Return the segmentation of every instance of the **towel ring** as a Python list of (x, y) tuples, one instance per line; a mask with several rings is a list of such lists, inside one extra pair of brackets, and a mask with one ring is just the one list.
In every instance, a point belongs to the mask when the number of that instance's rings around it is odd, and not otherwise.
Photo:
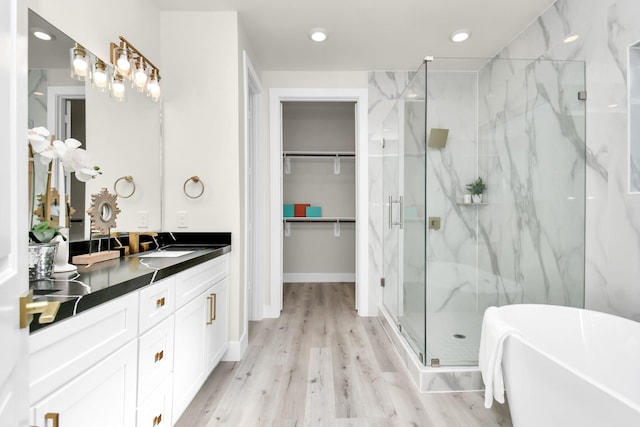
[[(204, 192), (205, 188), (203, 181), (197, 176), (192, 176), (184, 182), (183, 189), (184, 192), (186, 196), (192, 199), (196, 199), (200, 197), (201, 197)], [(201, 191), (196, 195), (192, 195), (188, 193), (187, 188), (187, 184), (191, 181), (192, 181), (197, 184), (198, 182), (201, 186)]]
[[(115, 181), (114, 186), (114, 191), (116, 195), (122, 198), (129, 198), (134, 194), (136, 190), (136, 186), (134, 180), (132, 176), (122, 176)], [(120, 193), (117, 189), (118, 183), (123, 180), (132, 185), (132, 189), (130, 193), (128, 195), (124, 195)]]

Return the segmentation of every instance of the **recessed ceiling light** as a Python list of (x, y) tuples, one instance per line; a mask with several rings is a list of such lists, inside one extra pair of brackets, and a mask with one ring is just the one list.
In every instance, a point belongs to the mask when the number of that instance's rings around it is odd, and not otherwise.
[(467, 30), (462, 29), (456, 31), (449, 36), (452, 41), (457, 43), (465, 41), (470, 37), (471, 33), (469, 30)]
[(575, 34), (574, 34), (567, 37), (563, 40), (565, 44), (566, 43), (571, 43), (576, 41), (579, 37), (579, 35)]
[(33, 33), (33, 35), (37, 38), (45, 41), (49, 41), (53, 39), (54, 37), (51, 35), (43, 31), (39, 30), (35, 30)]
[(315, 28), (310, 31), (309, 36), (314, 42), (322, 42), (326, 40), (327, 38), (327, 31), (321, 28)]
[(617, 108), (618, 106), (618, 104), (616, 103), (611, 103), (613, 104), (609, 104), (608, 107), (609, 108)]

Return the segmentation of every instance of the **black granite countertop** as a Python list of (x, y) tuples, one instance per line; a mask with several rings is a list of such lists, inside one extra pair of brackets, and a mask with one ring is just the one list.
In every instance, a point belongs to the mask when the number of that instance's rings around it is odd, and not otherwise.
[[(230, 252), (231, 248), (231, 233), (160, 233), (159, 240), (170, 244), (162, 246), (161, 251), (171, 253), (177, 251), (187, 251), (190, 252), (176, 257), (154, 257), (155, 250), (88, 265), (79, 265), (77, 271), (66, 273), (56, 273), (51, 279), (30, 282), (30, 288), (34, 290), (34, 301), (59, 301), (61, 304), (54, 322), (40, 325), (37, 314), (30, 326), (30, 332), (34, 332), (93, 307), (157, 282), (165, 278)], [(73, 247), (70, 251), (75, 252)]]

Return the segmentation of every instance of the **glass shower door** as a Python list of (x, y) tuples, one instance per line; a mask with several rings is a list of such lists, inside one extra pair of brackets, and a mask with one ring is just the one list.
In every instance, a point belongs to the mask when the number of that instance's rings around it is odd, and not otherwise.
[(383, 289), (383, 304), (396, 323), (396, 325), (419, 357), (424, 361), (425, 347), (425, 273), (424, 269), (425, 249), (425, 90), (424, 82), (425, 76), (424, 66), (411, 76), (410, 82), (385, 120), (383, 126), (384, 147), (383, 152), (383, 188), (384, 224), (383, 239), (385, 287)]
[(426, 243), (425, 224), (426, 201), (425, 182), (426, 165), (425, 160), (425, 109), (426, 105), (425, 68), (424, 63), (412, 77), (399, 103), (402, 131), (400, 184), (401, 192), (400, 206), (401, 214), (401, 236), (400, 243), (403, 255), (401, 262), (402, 282), (399, 304), (400, 311), (399, 320), (401, 331), (422, 362), (425, 363), (426, 329), (426, 304), (425, 247)]

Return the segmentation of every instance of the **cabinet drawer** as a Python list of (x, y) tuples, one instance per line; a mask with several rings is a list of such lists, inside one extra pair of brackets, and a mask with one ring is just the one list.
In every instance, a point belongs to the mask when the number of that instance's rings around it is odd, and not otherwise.
[(168, 317), (173, 313), (175, 306), (175, 278), (171, 277), (154, 284), (149, 285), (140, 291), (140, 314), (139, 329), (141, 334), (145, 332), (150, 328)]
[(213, 284), (220, 280), (229, 274), (229, 254), (226, 254), (181, 273), (176, 276), (176, 308), (180, 307), (202, 293)]
[(171, 373), (173, 368), (174, 342), (174, 318), (171, 316), (147, 332), (139, 338), (138, 367), (139, 376), (138, 379), (138, 402), (145, 400), (160, 383)]
[(136, 427), (168, 427), (172, 426), (172, 404), (171, 400), (172, 390), (172, 378), (170, 374), (142, 404), (138, 406)]
[(134, 292), (83, 312), (76, 316), (35, 332), (29, 336), (29, 402), (36, 402), (94, 365), (137, 336), (138, 330), (138, 292)]
[(111, 427), (115, 426), (130, 427), (134, 425), (136, 417), (135, 392), (136, 382), (136, 342), (132, 341), (120, 349), (47, 396), (31, 407), (31, 425), (38, 426), (45, 426), (52, 425), (45, 420), (46, 414), (58, 414), (61, 427)]

